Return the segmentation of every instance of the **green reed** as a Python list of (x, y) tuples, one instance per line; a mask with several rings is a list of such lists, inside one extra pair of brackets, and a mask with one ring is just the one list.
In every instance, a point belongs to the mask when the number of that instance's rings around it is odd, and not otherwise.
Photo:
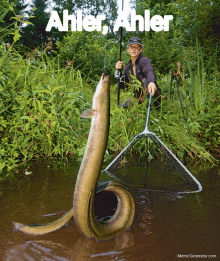
[[(203, 51), (197, 40), (196, 57), (186, 54), (186, 64), (184, 69), (181, 68), (181, 75), (179, 75), (178, 85), (174, 84), (172, 92), (170, 92), (170, 75), (163, 76), (158, 82), (162, 90), (162, 101), (160, 106), (156, 109), (152, 106), (150, 117), (149, 129), (157, 134), (164, 142), (171, 149), (181, 158), (186, 156), (194, 160), (199, 160), (208, 161), (213, 163), (217, 161), (212, 155), (219, 156), (220, 138), (220, 133), (219, 129), (220, 125), (220, 107), (219, 103), (220, 97), (220, 88), (219, 75), (217, 69), (217, 57), (216, 52), (212, 55), (210, 59), (205, 61)], [(112, 119), (110, 136), (114, 137), (116, 152), (120, 148), (124, 148), (133, 137), (144, 129), (147, 112), (147, 100), (141, 105), (134, 104), (131, 109), (125, 109), (117, 108), (116, 102), (112, 108)], [(146, 143), (141, 144), (134, 148), (140, 153), (145, 150)], [(114, 103), (116, 100), (116, 85), (115, 89), (111, 96), (114, 97)], [(127, 99), (126, 95), (132, 97), (132, 93), (127, 93), (122, 99)], [(118, 116), (123, 113), (123, 121), (118, 121), (122, 116)]]

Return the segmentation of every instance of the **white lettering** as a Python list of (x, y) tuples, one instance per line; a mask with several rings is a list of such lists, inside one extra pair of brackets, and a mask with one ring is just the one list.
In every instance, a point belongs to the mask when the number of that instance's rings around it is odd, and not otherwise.
[(160, 31), (164, 29), (164, 21), (163, 17), (159, 15), (156, 15), (152, 17), (150, 21), (150, 25), (153, 31)]
[(126, 27), (124, 28), (128, 31), (130, 31), (130, 26), (128, 21), (126, 15), (125, 11), (121, 11), (120, 10), (119, 15), (116, 21), (115, 25), (113, 29), (114, 33), (116, 30), (117, 32), (119, 28), (122, 27)]
[[(51, 15), (45, 30), (47, 31), (51, 31), (52, 27), (58, 28), (59, 31), (68, 31), (69, 27), (69, 20), (71, 23), (71, 31), (82, 31), (82, 29), (91, 32), (95, 30), (102, 31), (102, 34), (107, 34), (108, 30), (108, 26), (102, 26), (102, 21), (105, 20), (105, 15), (99, 15), (95, 18), (94, 16), (90, 15), (86, 16), (82, 19), (82, 10), (77, 10), (77, 16), (68, 14), (68, 10), (63, 10), (63, 26), (57, 12), (52, 10)], [(113, 31), (118, 31), (120, 27), (124, 27), (126, 31), (136, 31), (136, 24), (138, 21), (138, 27), (139, 31), (150, 31), (150, 29), (157, 32), (162, 30), (169, 31), (169, 22), (174, 19), (172, 15), (165, 15), (164, 18), (159, 15), (153, 16), (150, 20), (150, 10), (145, 10), (144, 18), (140, 15), (136, 15), (136, 10), (131, 10), (131, 24), (129, 24), (125, 11), (120, 11), (117, 19), (114, 26)]]
[(77, 10), (77, 31), (82, 31), (82, 10)]
[(108, 26), (103, 26), (103, 29), (102, 34), (105, 35), (107, 34), (108, 30)]
[(144, 31), (144, 18), (140, 15), (136, 15), (136, 10), (131, 10), (131, 29), (129, 30), (134, 31), (136, 30), (136, 21), (139, 21), (139, 31)]
[(180, 258), (189, 258), (189, 255), (187, 255), (177, 254), (177, 257)]
[(165, 15), (164, 18), (164, 31), (169, 31), (169, 21), (172, 20), (173, 20), (173, 15)]
[(145, 31), (150, 31), (150, 11), (149, 10), (145, 10)]
[(94, 16), (90, 15), (86, 16), (83, 20), (83, 27), (85, 30), (90, 32), (95, 30), (96, 28), (96, 18)]
[(105, 20), (105, 15), (97, 15), (97, 19), (96, 17), (97, 21), (97, 31), (101, 31), (102, 20)]
[(63, 31), (68, 31), (68, 25), (69, 23), (67, 22), (71, 21), (71, 31), (76, 31), (76, 19), (75, 15), (70, 15), (68, 14), (68, 10), (63, 10)]
[(47, 31), (51, 31), (51, 28), (54, 27), (56, 28), (57, 27), (59, 31), (63, 31), (62, 23), (61, 22), (58, 14), (57, 11), (52, 11), (51, 15), (45, 30)]

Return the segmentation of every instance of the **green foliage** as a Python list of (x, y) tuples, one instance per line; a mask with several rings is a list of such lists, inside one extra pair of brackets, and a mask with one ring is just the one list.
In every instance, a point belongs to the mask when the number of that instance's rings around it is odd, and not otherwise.
[[(60, 68), (58, 58), (48, 58), (45, 52), (34, 52), (27, 58), (23, 58), (12, 47), (9, 53), (2, 45), (3, 56), (0, 60), (1, 71), (0, 76), (0, 133), (1, 137), (0, 150), (0, 169), (5, 171), (0, 175), (1, 179), (9, 178), (12, 169), (25, 162), (52, 156), (71, 157), (82, 157), (86, 145), (88, 132), (90, 127), (90, 120), (83, 120), (79, 117), (82, 111), (91, 107), (92, 97), (94, 93), (96, 82), (91, 86), (87, 82), (90, 78), (83, 79), (79, 70), (74, 69), (72, 65)], [(215, 54), (210, 60), (208, 69), (204, 62), (201, 48), (197, 45), (197, 60), (193, 62), (188, 56), (186, 66), (180, 73), (179, 86), (183, 108), (180, 106), (176, 88), (170, 93), (170, 79), (169, 75), (164, 76), (159, 83), (163, 88), (162, 103), (158, 110), (152, 107), (150, 121), (150, 130), (154, 132), (181, 158), (185, 153), (193, 159), (215, 161), (208, 151), (214, 155), (218, 154), (220, 144), (219, 133), (219, 100), (220, 92), (219, 75), (216, 68)], [(109, 140), (106, 156), (117, 153), (128, 144), (133, 137), (144, 129), (147, 111), (147, 99), (140, 105), (135, 101), (131, 109), (117, 108), (117, 84), (111, 84), (111, 119)], [(121, 93), (121, 101), (133, 97), (132, 90)], [(144, 143), (136, 148), (136, 152), (141, 153), (146, 149)], [(183, 119), (183, 110), (186, 117), (186, 123)], [(190, 64), (194, 64), (193, 69)]]
[[(41, 159), (52, 156), (59, 157), (82, 157), (85, 149), (90, 123), (89, 119), (80, 119), (81, 112), (91, 107), (92, 98), (96, 84), (104, 68), (113, 80), (114, 67), (119, 55), (119, 43), (117, 34), (110, 33), (106, 36), (96, 32), (69, 32), (61, 37), (53, 31), (49, 39), (38, 30), (42, 24), (44, 29), (49, 18), (45, 12), (46, 4), (39, 0), (37, 9), (33, 9), (29, 15), (36, 15), (34, 28), (31, 24), (25, 34), (21, 24), (28, 23), (23, 16), (16, 15), (16, 7), (12, 1), (2, 1), (0, 15), (0, 138), (0, 180), (10, 178), (12, 174), (11, 170), (27, 161)], [(214, 31), (218, 22), (219, 5), (217, 1), (178, 1), (172, 2), (159, 0), (155, 1), (137, 1), (137, 14), (143, 15), (143, 10), (151, 9), (151, 16), (158, 14), (162, 15), (171, 14), (175, 17), (170, 24), (170, 32), (126, 32), (123, 36), (123, 47), (122, 58), (126, 65), (129, 59), (126, 53), (126, 44), (129, 38), (135, 35), (140, 36), (144, 44), (144, 55), (150, 58), (156, 73), (159, 85), (162, 90), (162, 102), (158, 109), (152, 108), (151, 112), (149, 128), (154, 132), (181, 158), (185, 155), (198, 162), (203, 161), (215, 162), (213, 156), (218, 157), (220, 152), (220, 115), (220, 96), (219, 63), (218, 55), (219, 49), (219, 35)], [(135, 135), (143, 130), (145, 125), (147, 109), (147, 100), (139, 106), (136, 101), (130, 109), (117, 108), (117, 86), (112, 80), (111, 85), (111, 119), (109, 140), (106, 157), (114, 155), (127, 145)], [(18, 45), (28, 39), (28, 34), (37, 37), (30, 44), (41, 47), (30, 51), (23, 57)], [(171, 89), (170, 71), (175, 69), (178, 61), (178, 76), (173, 80)], [(121, 93), (121, 101), (133, 97), (132, 89)], [(55, 1), (60, 9), (73, 1)], [(134, 152), (141, 153), (146, 149), (144, 143), (136, 148)], [(91, 2), (77, 1), (77, 6)], [(94, 14), (98, 14), (101, 9), (97, 7)], [(97, 6), (101, 7), (102, 3), (95, 1)], [(26, 37), (21, 42), (21, 34)], [(60, 39), (56, 44), (56, 49), (54, 49), (56, 39)], [(209, 13), (205, 17), (204, 10)], [(114, 5), (114, 1), (108, 3)], [(46, 55), (50, 50), (50, 56)]]
[[(181, 159), (184, 154), (188, 156), (192, 159), (203, 160), (211, 162), (216, 162), (213, 156), (218, 157), (220, 150), (220, 134), (219, 129), (220, 123), (220, 118), (219, 113), (220, 107), (219, 103), (220, 99), (220, 76), (217, 70), (217, 60), (216, 51), (207, 63), (204, 62), (204, 55), (201, 47), (197, 40), (196, 56), (189, 56), (189, 53), (185, 53), (186, 57), (186, 63), (180, 65), (178, 78), (174, 79), (171, 89), (171, 76), (168, 74), (163, 76), (158, 82), (162, 89), (162, 101), (159, 108), (152, 107), (151, 112), (149, 129), (160, 137), (168, 147), (172, 149)], [(127, 109), (117, 108), (116, 103), (116, 85), (111, 94), (115, 102), (111, 109), (111, 114), (110, 151), (117, 152), (126, 146), (135, 135), (143, 131), (147, 113), (147, 106), (146, 101), (140, 105), (135, 102), (132, 108)], [(127, 100), (133, 96), (132, 90), (121, 93), (121, 100)], [(135, 148), (140, 155), (145, 149), (145, 142), (143, 144)]]
[[(167, 146), (181, 158), (185, 154), (191, 158), (191, 160), (202, 160), (211, 162), (215, 162), (215, 160), (207, 150), (213, 141), (210, 143), (204, 143), (203, 139), (207, 139), (207, 135), (203, 136), (203, 128), (199, 133), (200, 139), (191, 131), (192, 125), (191, 119), (189, 117), (187, 125), (184, 121), (178, 99), (178, 97), (168, 100), (166, 94), (162, 99), (160, 109), (156, 109), (153, 105), (151, 109), (149, 129), (160, 137)], [(112, 104), (111, 111), (110, 137), (109, 138), (109, 153), (114, 152), (114, 153), (119, 152), (134, 138), (134, 136), (143, 131), (146, 123), (147, 107), (147, 99), (139, 106), (136, 100), (131, 108), (127, 109), (118, 108), (115, 102)], [(144, 142), (138, 144), (134, 149), (134, 153), (140, 153), (140, 155), (146, 150)], [(116, 101), (116, 85), (112, 90), (112, 95)], [(207, 122), (203, 122), (204, 117), (200, 117), (200, 122), (203, 126), (204, 129)], [(130, 94), (128, 93), (122, 98), (122, 100), (127, 100)], [(215, 132), (214, 137), (218, 139)], [(132, 92), (129, 97), (133, 97)], [(164, 80), (167, 82), (168, 79)]]
[(0, 82), (0, 108), (1, 112), (0, 121), (0, 133), (1, 137), (0, 152), (0, 162), (1, 170), (5, 167), (9, 171), (19, 164), (28, 160), (56, 155), (66, 156), (69, 154), (77, 156), (82, 156), (86, 143), (86, 137), (90, 122), (81, 120), (79, 116), (84, 109), (91, 107), (92, 93), (91, 88), (82, 78), (80, 72), (75, 70), (71, 67), (67, 67), (63, 69), (58, 68), (56, 59), (50, 61), (43, 53), (40, 61), (24, 59), (15, 52), (11, 51), (10, 55), (0, 62), (1, 69)]
[[(0, 13), (0, 29), (1, 35), (0, 40), (0, 44), (5, 42), (8, 41), (7, 44), (8, 49), (10, 50), (11, 46), (12, 46), (17, 42), (18, 42), (21, 36), (21, 26), (24, 24), (34, 25), (31, 22), (27, 21), (24, 17), (24, 15), (17, 15), (15, 11), (15, 7), (14, 2), (10, 3), (7, 1), (3, 1), (2, 7), (3, 5), (3, 7)], [(13, 38), (11, 36), (12, 34)]]
[[(70, 11), (75, 15), (77, 10), (81, 10), (83, 11), (83, 15), (91, 15), (96, 16), (100, 14), (104, 14), (106, 16), (106, 20), (109, 21), (113, 21), (116, 19), (117, 15), (117, 1), (115, 0), (105, 0), (100, 1), (96, 0), (89, 1), (83, 0), (77, 0), (73, 1), (65, 0), (54, 0), (55, 5), (54, 9), (62, 16), (62, 11), (66, 9)], [(111, 10), (111, 12), (108, 11)]]
[(22, 45), (23, 45), (32, 49), (34, 47), (42, 47), (47, 41), (47, 37), (51, 36), (50, 32), (46, 32), (45, 29), (49, 20), (49, 14), (46, 10), (48, 6), (48, 1), (40, 0), (34, 0), (33, 2), (32, 9), (33, 10), (29, 11), (29, 17), (31, 17), (31, 20), (34, 25), (28, 25), (22, 28), (22, 39), (21, 41)]
[[(157, 76), (163, 75), (170, 72), (170, 70), (174, 70), (177, 62), (182, 62), (185, 58), (185, 51), (191, 50), (191, 55), (195, 56), (196, 44), (196, 38), (198, 38), (203, 47), (204, 55), (204, 61), (208, 61), (213, 53), (213, 46), (215, 47), (219, 55), (220, 40), (219, 27), (220, 22), (219, 18), (220, 6), (219, 1), (206, 0), (196, 1), (183, 1), (179, 0), (173, 1), (150, 0), (148, 1), (136, 1), (136, 14), (144, 16), (144, 10), (150, 10), (151, 17), (158, 14), (162, 16), (167, 15), (173, 15), (173, 19), (169, 24), (169, 31), (167, 32), (162, 31), (158, 32), (151, 31), (147, 32), (130, 32), (124, 36), (124, 41), (127, 42), (129, 38), (135, 35), (140, 37), (144, 44), (144, 54), (151, 60)], [(218, 68), (220, 65), (218, 59)]]
[(220, 10), (220, 5), (219, 1), (206, 0), (196, 1), (186, 1), (176, 0), (173, 4), (177, 10), (178, 14), (176, 18), (176, 27), (181, 33), (181, 41), (183, 45), (187, 46), (191, 45), (191, 46), (195, 45), (196, 37), (199, 37), (199, 39), (207, 53), (208, 54), (212, 53), (213, 45), (218, 45), (219, 48), (220, 40), (220, 36), (218, 30), (218, 26), (220, 22), (219, 14)]
[(84, 31), (80, 32), (69, 32), (64, 38), (62, 42), (57, 42), (58, 55), (60, 62), (61, 66), (67, 65), (67, 60), (73, 62), (73, 66), (75, 69), (79, 69), (84, 77), (88, 77), (94, 80), (99, 78), (105, 66), (107, 72), (113, 75), (114, 71), (114, 67), (112, 66), (118, 58), (116, 56), (118, 52), (117, 46), (113, 40), (107, 38), (100, 33), (96, 32), (89, 32)]

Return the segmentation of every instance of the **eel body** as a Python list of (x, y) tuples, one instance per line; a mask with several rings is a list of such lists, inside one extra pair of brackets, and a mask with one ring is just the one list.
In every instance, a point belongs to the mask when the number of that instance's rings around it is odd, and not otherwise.
[(132, 197), (125, 187), (120, 184), (113, 181), (108, 182), (103, 190), (113, 192), (117, 198), (117, 207), (114, 214), (106, 222), (100, 222), (96, 219), (94, 211), (94, 200), (97, 184), (101, 169), (107, 143), (109, 130), (110, 112), (110, 91), (109, 76), (102, 74), (101, 78), (96, 88), (94, 96), (93, 95), (92, 109), (84, 111), (80, 116), (84, 118), (91, 118), (91, 125), (85, 151), (77, 177), (73, 198), (73, 208), (59, 219), (46, 225), (35, 226), (31, 226), (19, 223), (13, 222), (15, 229), (23, 232), (27, 234), (40, 235), (55, 231), (61, 227), (73, 216), (77, 226), (84, 236), (88, 238), (95, 238), (99, 240), (104, 240), (112, 238), (120, 234), (131, 226), (134, 216), (134, 202)]

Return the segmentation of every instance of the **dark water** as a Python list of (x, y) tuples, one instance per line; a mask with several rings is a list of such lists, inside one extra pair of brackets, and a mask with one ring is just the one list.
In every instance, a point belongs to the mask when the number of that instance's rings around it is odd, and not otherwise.
[[(2, 188), (3, 193), (0, 199), (0, 233), (1, 237), (0, 250), (0, 260), (29, 260), (58, 260), (62, 261), (71, 260), (77, 261), (110, 260), (131, 261), (139, 260), (162, 261), (183, 260), (194, 259), (198, 260), (211, 259), (220, 260), (220, 167), (215, 167), (205, 171), (196, 167), (191, 170), (203, 185), (203, 189), (201, 193), (179, 195), (175, 193), (152, 191), (148, 191), (142, 186), (131, 186), (129, 190), (134, 198), (136, 209), (134, 221), (130, 229), (116, 238), (101, 242), (84, 238), (75, 226), (73, 219), (58, 231), (42, 236), (29, 236), (13, 230), (12, 221), (35, 224), (40, 223), (45, 223), (55, 220), (71, 208), (74, 186), (80, 163), (74, 162), (67, 164), (51, 162), (44, 162), (31, 167), (24, 177), (13, 183)], [(102, 173), (101, 180), (109, 179), (106, 174)], [(132, 176), (138, 176), (137, 172), (133, 170)]]

